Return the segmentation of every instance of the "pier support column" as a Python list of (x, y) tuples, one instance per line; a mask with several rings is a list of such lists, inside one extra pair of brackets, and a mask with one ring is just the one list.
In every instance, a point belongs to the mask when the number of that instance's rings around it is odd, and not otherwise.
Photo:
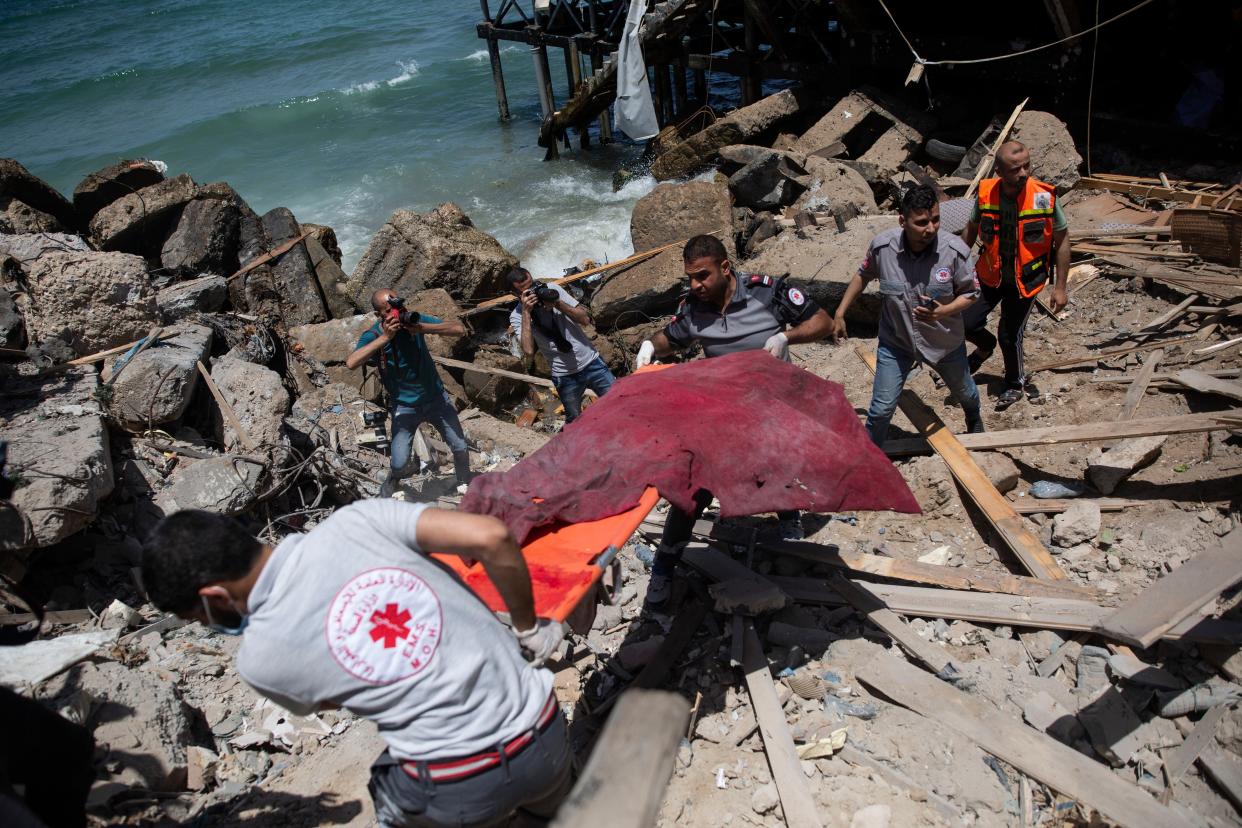
[[(531, 53), (534, 65), (535, 75), (543, 119), (545, 123), (551, 118), (555, 108), (553, 92), (550, 80), (550, 70), (546, 48), (543, 44), (531, 45)], [(552, 159), (559, 157), (557, 146), (557, 136), (553, 135), (549, 139), (547, 158)]]
[(684, 118), (688, 114), (686, 76), (686, 70), (684, 58), (675, 63), (670, 65), (673, 76), (672, 88), (673, 98), (673, 107), (676, 119)]
[[(605, 109), (598, 118), (600, 145), (612, 143), (614, 139), (611, 126), (609, 109)], [(603, 69), (603, 60), (600, 46), (596, 43), (591, 45), (590, 54), (590, 60), (592, 75)]]
[(762, 97), (761, 86), (761, 79), (759, 75), (756, 59), (758, 48), (757, 24), (751, 12), (749, 5), (746, 6), (744, 21), (744, 41), (746, 57), (746, 73), (741, 80), (743, 104), (748, 105), (756, 102)]
[(705, 70), (699, 69), (693, 70), (693, 86), (695, 99), (702, 105), (706, 105), (708, 100), (708, 88), (706, 74)]
[(494, 38), (489, 36), (487, 40), (487, 46), (497, 101), (498, 111), (500, 119), (504, 121), (510, 120), (510, 113), (508, 104), (498, 43)]

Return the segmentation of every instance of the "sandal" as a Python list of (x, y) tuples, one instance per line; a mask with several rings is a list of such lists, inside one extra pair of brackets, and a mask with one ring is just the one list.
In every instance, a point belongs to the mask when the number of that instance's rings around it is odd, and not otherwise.
[(1003, 411), (1020, 401), (1024, 397), (1022, 388), (1008, 388), (998, 397), (995, 407), (996, 412)]

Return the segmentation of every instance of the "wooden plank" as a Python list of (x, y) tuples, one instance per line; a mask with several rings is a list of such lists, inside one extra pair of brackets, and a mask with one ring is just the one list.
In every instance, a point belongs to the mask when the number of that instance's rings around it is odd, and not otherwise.
[(1220, 704), (1208, 710), (1181, 744), (1164, 758), (1164, 768), (1167, 786), (1171, 787), (1195, 761), (1214, 738), (1218, 723), (1230, 709), (1229, 704)]
[(1158, 348), (1150, 353), (1143, 365), (1135, 382), (1130, 385), (1123, 400), (1122, 409), (1117, 419), (1121, 421), (1131, 420), (1145, 396), (1150, 379), (1164, 354), (1164, 350)]
[(862, 614), (885, 633), (913, 658), (924, 665), (935, 675), (945, 678), (959, 674), (948, 654), (944, 649), (916, 634), (907, 623), (871, 593), (859, 587), (844, 577), (837, 575), (831, 581), (832, 587)]
[[(935, 585), (952, 589), (1076, 598), (1092, 601), (1099, 596), (1096, 589), (1064, 581), (1050, 581), (1011, 574), (937, 565), (871, 554), (843, 551), (836, 546), (804, 541), (763, 540), (756, 542), (756, 547), (773, 553), (792, 556), (852, 571), (900, 580)], [(713, 521), (698, 520), (692, 528), (696, 535), (734, 544), (748, 544), (751, 532), (736, 529)]]
[(1194, 335), (1162, 340), (1162, 341), (1082, 353), (1073, 356), (1039, 364), (1028, 368), (1028, 373), (1033, 373), (1078, 365), (1090, 362), (1107, 360), (1111, 358), (1141, 351), (1151, 350), (1194, 340)]
[(247, 273), (257, 267), (282, 255), (287, 252), (310, 235), (310, 231), (305, 231), (297, 237), (288, 241), (273, 249), (259, 256), (242, 266), (239, 270), (227, 277), (226, 281), (230, 281)]
[(1054, 513), (1062, 512), (1074, 503), (1084, 501), (1094, 503), (1102, 511), (1122, 511), (1126, 509), (1146, 505), (1148, 501), (1120, 498), (1056, 499), (1047, 499), (1026, 498), (1014, 503), (1015, 511), (1021, 514)]
[(1147, 323), (1140, 329), (1140, 333), (1149, 333), (1157, 331), (1189, 312), (1190, 307), (1200, 299), (1199, 295), (1192, 293), (1180, 303)]
[(1016, 106), (1009, 118), (1002, 127), (990, 151), (980, 163), (964, 197), (968, 198), (974, 195), (981, 180), (994, 166), (996, 154), (999, 148), (1005, 141), (1010, 131), (1029, 100), (1029, 96)]
[(1213, 744), (1208, 746), (1197, 759), (1199, 765), (1224, 793), (1238, 810), (1242, 812), (1242, 762)]
[(114, 383), (124, 369), (140, 354), (158, 341), (163, 330), (162, 326), (156, 325), (148, 333), (146, 337), (139, 342), (132, 355), (122, 362), (114, 363), (111, 370), (106, 366), (101, 373), (101, 381), (106, 385)]
[(784, 814), (785, 824), (793, 828), (822, 828), (813, 796), (797, 755), (784, 713), (773, 684), (768, 663), (752, 622), (748, 619), (745, 623), (743, 664), (749, 695)]
[(1088, 442), (1155, 435), (1193, 433), (1242, 427), (1242, 411), (1233, 410), (1218, 412), (1138, 419), (1121, 422), (1102, 422), (1079, 425), (1065, 425), (961, 435), (957, 438), (961, 445), (972, 451), (1035, 445), (1050, 445), (1069, 442)]
[(1069, 649), (1068, 645), (1072, 642), (1083, 644), (1089, 637), (1088, 633), (1080, 633), (1063, 641), (1052, 653), (1037, 665), (1036, 674), (1045, 678), (1052, 676), (1061, 666), (1068, 654)]
[[(1097, 384), (1127, 384), (1136, 380), (1139, 374), (1124, 374), (1112, 377), (1094, 377), (1090, 381)], [(1228, 378), (1242, 376), (1242, 369), (1238, 368), (1230, 368), (1199, 372), (1215, 378)], [(1156, 373), (1151, 379), (1152, 383), (1166, 382), (1173, 380), (1173, 374), (1165, 373)]]
[[(957, 437), (952, 434), (940, 419), (910, 388), (903, 390), (899, 399), (900, 408), (937, 453), (945, 461), (954, 477), (969, 494), (997, 533), (1033, 576), (1055, 580), (1067, 580), (1066, 575), (1037, 537), (1027, 530), (1020, 517), (1005, 498), (996, 489)], [(875, 371), (875, 355), (858, 349), (856, 351), (871, 371)]]
[(1242, 578), (1242, 532), (1235, 531), (1224, 538), (1216, 548), (1201, 553), (1174, 571), (1157, 580), (1098, 624), (1099, 632), (1131, 645), (1146, 648), (1161, 638), (1163, 634)]
[(1210, 346), (1197, 349), (1191, 352), (1192, 354), (1199, 355), (1204, 355), (1211, 354), (1230, 349), (1241, 344), (1242, 344), (1242, 337), (1235, 338), (1220, 342)]
[(887, 654), (879, 654), (856, 673), (858, 679), (899, 704), (960, 733), (976, 743), (984, 750), (1056, 790), (1088, 805), (1123, 826), (1175, 828), (1189, 828), (1190, 824), (1178, 813), (1159, 803), (1143, 790), (1119, 777), (1106, 767), (1048, 736), (1008, 716), (984, 699), (968, 695)]
[(655, 824), (673, 768), (681, 735), (685, 730), (689, 712), (689, 702), (675, 693), (652, 690), (633, 689), (624, 692), (608, 720), (571, 792), (559, 808), (552, 824), (553, 828), (599, 828), (604, 825), (625, 828), (647, 828)]
[(1227, 397), (1236, 401), (1242, 402), (1242, 384), (1213, 377), (1203, 372), (1191, 369), (1180, 370), (1171, 378), (1178, 383), (1201, 393), (1211, 393)]
[(1182, 203), (1193, 203), (1196, 197), (1201, 197), (1205, 193), (1198, 193), (1140, 183), (1128, 183), (1112, 179), (1106, 179), (1099, 176), (1082, 177), (1075, 187), (1079, 189), (1099, 189), (1119, 193)]
[(433, 354), (432, 358), (436, 363), (450, 367), (486, 374), (504, 377), (528, 383), (535, 386), (555, 388), (551, 380), (524, 374), (449, 358)]
[(251, 451), (258, 451), (257, 446), (242, 425), (231, 406), (217, 387), (203, 363), (200, 359), (196, 364), (199, 372), (213, 397), (220, 408), (223, 415), (238, 436), (239, 440)]
[(1094, 229), (1070, 229), (1070, 240), (1082, 240), (1123, 237), (1141, 238), (1147, 236), (1171, 236), (1172, 228), (1168, 226), (1138, 226), (1131, 228)]

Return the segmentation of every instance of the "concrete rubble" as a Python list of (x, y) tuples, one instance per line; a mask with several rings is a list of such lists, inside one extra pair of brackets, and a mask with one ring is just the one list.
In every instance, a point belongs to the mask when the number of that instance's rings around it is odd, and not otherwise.
[[(455, 205), (392, 214), (351, 273), (343, 271), (334, 232), (279, 207), (259, 217), (227, 183), (198, 185), (186, 174), (166, 178), (150, 161), (125, 161), (86, 177), (69, 201), (10, 160), (0, 161), (0, 345), (15, 352), (0, 362), (0, 440), (7, 441), (12, 501), (0, 508), (0, 572), (19, 579), (57, 615), (35, 643), (58, 642), (20, 689), (92, 731), (97, 744), (91, 824), (242, 824), (272, 796), (333, 794), (350, 808), (314, 805), (282, 824), (371, 824), (365, 769), (382, 747), (374, 727), (341, 710), (300, 717), (271, 705), (240, 681), (232, 664), (238, 641), (158, 614), (133, 578), (145, 532), (161, 515), (192, 507), (242, 516), (266, 542), (313, 526), (342, 504), (376, 495), (388, 458), (375, 449), (359, 415), (380, 409), (376, 374), (343, 366), (359, 335), (375, 323), (370, 291), (393, 286), (421, 313), (468, 322), (470, 336), (428, 339), (441, 373), (461, 417), (475, 470), (502, 471), (548, 442), (564, 422), (549, 388), (495, 372), (547, 377), (546, 364), (521, 361), (501, 311), (475, 311), (472, 306), (505, 293), (503, 274), (518, 260)], [(669, 615), (646, 612), (643, 600), (666, 506), (661, 504), (619, 554), (621, 582), (551, 669), (579, 759), (585, 759), (619, 694), (649, 671), (694, 704), (657, 821), (658, 826), (785, 825), (788, 784), (805, 785), (824, 826), (1113, 825), (1091, 801), (1053, 788), (1022, 756), (999, 759), (948, 720), (906, 707), (863, 679), (884, 659), (940, 663), (927, 678), (996, 712), (1030, 739), (1051, 740), (1191, 825), (1241, 825), (1227, 775), (1242, 748), (1242, 664), (1236, 637), (1171, 633), (1142, 649), (1100, 633), (1102, 619), (1202, 553), (1239, 538), (1240, 439), (1227, 423), (1215, 430), (1094, 442), (1031, 442), (969, 453), (982, 473), (964, 477), (927, 452), (893, 456), (924, 513), (805, 515), (806, 543), (779, 543), (772, 515), (730, 519), (720, 527), (742, 543), (696, 537), (696, 548), (745, 571), (725, 577), (698, 563), (677, 581)], [(719, 233), (740, 271), (787, 276), (831, 312), (877, 232), (896, 226), (895, 201), (916, 175), (927, 175), (951, 198), (963, 197), (970, 179), (924, 152), (935, 118), (865, 88), (834, 100), (787, 89), (659, 146), (652, 173), (663, 182), (633, 208), (633, 247), (647, 251), (701, 232)], [(1239, 336), (1234, 293), (1196, 295), (1215, 315), (1183, 313), (1155, 336), (1143, 327), (1187, 299), (1189, 289), (1097, 260), (1100, 273), (1072, 288), (1070, 307), (1057, 322), (1036, 309), (1027, 326), (1027, 360), (1034, 366), (1117, 345), (1167, 343), (1137, 414), (1119, 416), (1143, 353), (1092, 354), (1077, 364), (1037, 371), (1044, 404), (992, 410), (1002, 385), (999, 353), (977, 373), (990, 433), (1236, 410), (1236, 402), (1167, 379), (1186, 366), (1235, 382), (1242, 365), (1237, 347), (1198, 351)], [(627, 372), (639, 342), (661, 328), (686, 289), (679, 246), (568, 285), (592, 312), (601, 353), (618, 374)], [(1074, 136), (1052, 114), (1026, 111), (1013, 133), (1031, 145), (1036, 174), (1057, 184), (1073, 229), (1122, 208), (1127, 222), (1156, 221), (1155, 204), (1079, 188)], [(871, 376), (850, 345), (873, 351), (880, 303), (874, 285), (851, 308), (848, 346), (795, 345), (795, 364), (840, 383), (860, 412), (870, 399)], [(421, 432), (426, 469), (403, 485), (404, 498), (452, 502), (451, 460), (436, 431)], [(750, 678), (773, 683), (778, 719), (753, 701), (741, 666), (743, 625), (754, 624), (768, 669)], [(1028, 576), (996, 528), (1024, 531), (1065, 577), (1042, 582)], [(1234, 586), (1190, 609), (1201, 630), (1238, 630), (1240, 595)], [(926, 369), (906, 384), (959, 435), (962, 414)], [(787, 728), (800, 773), (775, 772), (776, 724)], [(970, 487), (991, 486), (1014, 515), (982, 514)], [(879, 609), (835, 589), (839, 575), (881, 597)], [(1169, 772), (1188, 744), (1210, 759)], [(912, 426), (898, 415), (890, 439), (915, 444)], [(5, 592), (6, 625), (27, 608)], [(1208, 714), (1215, 732), (1189, 737)], [(64, 363), (118, 349), (82, 366)]]

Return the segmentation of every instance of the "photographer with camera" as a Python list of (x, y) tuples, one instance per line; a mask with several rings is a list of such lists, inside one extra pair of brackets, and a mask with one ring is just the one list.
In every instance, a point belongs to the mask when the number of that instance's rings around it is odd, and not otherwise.
[(591, 343), (582, 326), (591, 322), (588, 312), (559, 285), (536, 282), (528, 270), (517, 266), (506, 275), (511, 290), (519, 299), (518, 306), (510, 313), (510, 325), (518, 336), (523, 354), (528, 358), (533, 357), (537, 347), (550, 366), (553, 383), (564, 407), (566, 424), (572, 422), (580, 413), (584, 393), (588, 388), (602, 397), (610, 388), (615, 378)]
[(384, 288), (374, 291), (371, 300), (378, 322), (360, 336), (356, 349), (346, 359), (346, 366), (351, 370), (366, 364), (377, 365), (387, 397), (387, 403), (392, 422), (390, 470), (381, 487), (380, 497), (391, 497), (399, 480), (410, 475), (411, 445), (418, 426), (425, 421), (430, 422), (440, 433), (452, 452), (456, 481), (459, 486), (467, 484), (471, 477), (467, 444), (455, 407), (444, 388), (424, 339), (425, 334), (459, 337), (467, 333), (461, 322), (448, 322), (405, 309), (403, 300), (391, 289)]

